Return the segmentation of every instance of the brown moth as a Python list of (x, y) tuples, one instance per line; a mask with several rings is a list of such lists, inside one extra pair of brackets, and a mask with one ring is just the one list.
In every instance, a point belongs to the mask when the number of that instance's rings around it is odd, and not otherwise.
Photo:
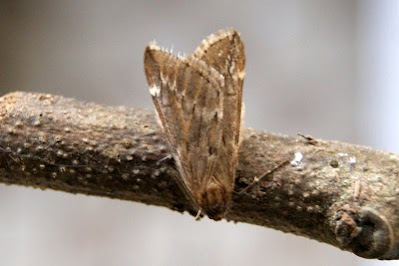
[(145, 50), (144, 59), (145, 71), (151, 94), (161, 123), (179, 172), (178, 181), (195, 205), (198, 211), (205, 213), (210, 218), (216, 220), (223, 218), (232, 195), (238, 158), (238, 150), (240, 142), (240, 137), (242, 106), (242, 89), (245, 73), (244, 68), (245, 60), (244, 47), (239, 35), (233, 28), (219, 31), (205, 38), (194, 52), (190, 55), (185, 57), (177, 56), (160, 48), (154, 43), (150, 43)]

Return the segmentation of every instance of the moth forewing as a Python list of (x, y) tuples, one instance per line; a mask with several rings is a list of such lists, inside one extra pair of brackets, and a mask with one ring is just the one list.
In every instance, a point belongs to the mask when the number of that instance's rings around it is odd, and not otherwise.
[(168, 141), (179, 172), (178, 180), (182, 185), (183, 189), (200, 209), (212, 219), (218, 220), (223, 218), (233, 191), (239, 144), (241, 121), (242, 87), (245, 59), (243, 45), (237, 32), (233, 30), (222, 30), (206, 38), (191, 56), (181, 58), (161, 49), (153, 43), (148, 46), (145, 52), (144, 62), (147, 79), (156, 109), (165, 134)]

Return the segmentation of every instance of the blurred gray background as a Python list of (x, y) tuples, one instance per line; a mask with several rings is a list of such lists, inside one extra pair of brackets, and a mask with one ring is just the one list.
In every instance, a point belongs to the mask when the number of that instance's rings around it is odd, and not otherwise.
[[(0, 0), (0, 94), (17, 90), (47, 92), (110, 105), (123, 105), (153, 109), (143, 70), (143, 53), (145, 45), (152, 40), (176, 51), (191, 52), (204, 37), (221, 28), (232, 26), (241, 32), (247, 54), (246, 79), (244, 84), (245, 126), (263, 130), (293, 135), (299, 132), (321, 138), (338, 140), (399, 152), (399, 108), (397, 104), (399, 100), (399, 2), (394, 0), (356, 1), (351, 0), (235, 1), (222, 0), (182, 1), (162, 1), (86, 0), (78, 1), (42, 0), (20, 1)], [(0, 185), (0, 265), (363, 265), (396, 264), (392, 262), (368, 261), (325, 244), (253, 225), (211, 221), (204, 219), (199, 223), (187, 214), (183, 215), (161, 208), (123, 201), (11, 186)]]

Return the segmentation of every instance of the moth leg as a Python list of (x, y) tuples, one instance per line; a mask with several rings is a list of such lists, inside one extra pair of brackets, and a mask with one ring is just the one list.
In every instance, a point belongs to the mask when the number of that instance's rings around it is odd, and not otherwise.
[(199, 209), (195, 218), (196, 221), (197, 219), (197, 221), (201, 219), (202, 217), (202, 211), (203, 210)]
[(171, 154), (167, 155), (156, 162), (156, 165), (158, 165), (164, 161), (169, 160), (171, 160), (173, 158)]
[(238, 192), (236, 193), (238, 194), (242, 194), (249, 190), (250, 188), (256, 184), (262, 179), (272, 174), (286, 165), (291, 161), (287, 160), (284, 160), (284, 161), (280, 163), (276, 166), (273, 168), (269, 170), (264, 172), (261, 176), (257, 177), (254, 177), (254, 180), (247, 186)]

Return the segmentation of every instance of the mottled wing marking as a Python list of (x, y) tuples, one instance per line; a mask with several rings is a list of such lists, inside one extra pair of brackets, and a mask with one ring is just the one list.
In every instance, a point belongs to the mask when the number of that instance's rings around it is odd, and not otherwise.
[(178, 57), (160, 48), (153, 43), (148, 46), (145, 52), (145, 70), (151, 93), (160, 120), (171, 148), (180, 174), (183, 187), (196, 204), (200, 206), (210, 218), (219, 219), (224, 212), (231, 195), (234, 183), (241, 118), (242, 79), (237, 72), (243, 73), (244, 60), (243, 47), (238, 34), (232, 30), (226, 30), (210, 36), (203, 41), (194, 53), (186, 58)]
[[(237, 107), (235, 111), (241, 114), (242, 110), (242, 88), (245, 75), (245, 57), (244, 46), (238, 33), (233, 29), (226, 30), (221, 30), (214, 34), (212, 34), (205, 38), (191, 56), (199, 59), (205, 62), (216, 70), (225, 77), (225, 93), (229, 95), (238, 95), (231, 100), (234, 101)], [(239, 144), (240, 127), (237, 127), (235, 134), (236, 138), (234, 142)], [(241, 125), (241, 115), (239, 115), (234, 123)]]
[[(242, 89), (245, 72), (244, 68), (245, 62), (245, 58), (244, 47), (239, 35), (234, 29), (222, 30), (214, 34), (210, 35), (205, 39), (201, 43), (191, 56), (203, 61), (208, 65), (216, 69), (225, 78), (224, 97), (223, 109), (224, 109), (222, 121), (223, 127), (221, 148), (216, 148), (221, 151), (220, 157), (224, 159), (219, 161), (224, 163), (219, 166), (221, 171), (226, 172), (228, 179), (228, 186), (232, 186), (235, 177), (235, 173), (237, 162), (238, 149), (240, 140), (242, 101)], [(218, 182), (225, 182), (223, 177), (219, 175), (222, 179)], [(230, 162), (226, 165), (224, 162)]]
[(209, 156), (209, 142), (213, 142), (217, 133), (221, 131), (216, 119), (217, 113), (222, 114), (222, 96), (221, 89), (224, 84), (224, 77), (214, 70), (207, 67), (204, 62), (197, 60), (186, 60), (164, 51), (154, 44), (147, 46), (145, 54), (145, 69), (152, 96), (162, 125), (174, 154), (184, 181), (184, 185), (192, 191), (199, 190), (206, 182), (210, 169), (206, 168), (214, 158)]

